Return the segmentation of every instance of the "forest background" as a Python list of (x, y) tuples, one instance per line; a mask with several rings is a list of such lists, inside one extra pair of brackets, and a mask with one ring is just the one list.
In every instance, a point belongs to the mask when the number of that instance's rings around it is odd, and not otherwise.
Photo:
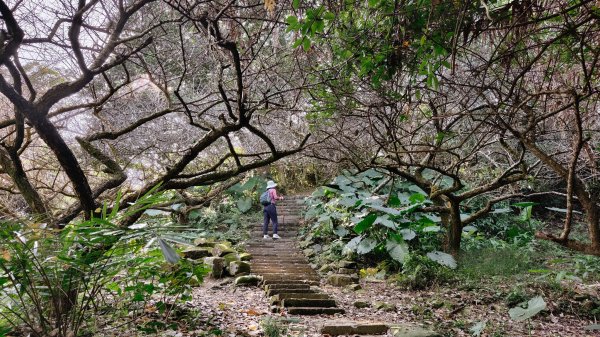
[[(66, 336), (86, 326), (87, 310), (107, 288), (107, 280), (132, 266), (126, 263), (134, 251), (141, 262), (133, 274), (137, 280), (161, 276), (162, 255), (176, 263), (171, 245), (189, 242), (189, 223), (207, 224), (205, 210), (230, 197), (237, 218), (250, 210), (259, 184), (253, 177), (275, 177), (289, 193), (318, 190), (310, 207), (309, 242), (340, 241), (332, 250), (361, 257), (367, 265), (386, 260), (399, 271), (412, 255), (426, 257), (452, 268), (463, 250), (499, 236), (505, 243), (550, 241), (566, 251), (600, 256), (600, 118), (599, 103), (600, 11), (597, 1), (428, 1), (381, 0), (326, 2), (314, 1), (267, 1), (35, 0), (30, 1), (0, 1), (2, 28), (0, 35), (0, 207), (5, 245), (1, 283), (12, 303), (2, 315), (10, 326), (26, 326), (36, 334)], [(185, 295), (184, 275), (201, 277), (204, 267), (181, 262), (179, 272), (162, 281), (165, 291)], [(158, 290), (132, 280), (131, 296), (152, 295)], [(594, 272), (591, 256), (577, 262)], [(172, 215), (153, 219), (158, 210)], [(12, 305), (27, 307), (22, 315)], [(154, 253), (143, 250), (155, 244)]]

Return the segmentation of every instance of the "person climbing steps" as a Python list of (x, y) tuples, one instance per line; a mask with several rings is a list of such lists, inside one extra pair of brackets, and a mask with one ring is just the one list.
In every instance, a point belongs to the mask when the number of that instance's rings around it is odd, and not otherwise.
[(263, 211), (263, 239), (269, 239), (268, 230), (268, 225), (270, 221), (273, 226), (273, 239), (278, 239), (282, 238), (278, 234), (278, 226), (277, 211), (276, 204), (277, 200), (283, 200), (285, 197), (277, 195), (276, 187), (277, 185), (274, 181), (270, 180), (267, 183), (266, 191), (261, 195), (260, 199), (260, 203), (264, 206)]

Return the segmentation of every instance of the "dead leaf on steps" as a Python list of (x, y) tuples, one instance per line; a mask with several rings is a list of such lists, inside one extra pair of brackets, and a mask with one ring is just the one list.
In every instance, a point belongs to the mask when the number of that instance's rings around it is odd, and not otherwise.
[(261, 313), (252, 308), (250, 309), (249, 309), (245, 311), (244, 312), (249, 315), (252, 316), (257, 316), (261, 315)]

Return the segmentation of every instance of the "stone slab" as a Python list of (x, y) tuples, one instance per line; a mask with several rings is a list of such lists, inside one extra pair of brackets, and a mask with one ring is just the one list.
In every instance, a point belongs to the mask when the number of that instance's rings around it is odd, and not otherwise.
[(322, 325), (319, 329), (322, 334), (326, 334), (331, 336), (350, 335), (386, 335), (389, 329), (389, 325), (384, 323), (362, 322), (330, 322)]

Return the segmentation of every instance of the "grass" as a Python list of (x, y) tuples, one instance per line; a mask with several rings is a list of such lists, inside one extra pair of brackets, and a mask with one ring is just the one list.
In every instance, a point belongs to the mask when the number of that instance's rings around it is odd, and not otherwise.
[(512, 246), (499, 248), (483, 248), (464, 252), (459, 259), (459, 266), (458, 273), (467, 279), (476, 280), (484, 278), (492, 278), (496, 277), (503, 278), (510, 278), (520, 274), (528, 273), (529, 270), (541, 268), (542, 266), (539, 261), (539, 257), (536, 252), (533, 252), (522, 247), (513, 247)]

